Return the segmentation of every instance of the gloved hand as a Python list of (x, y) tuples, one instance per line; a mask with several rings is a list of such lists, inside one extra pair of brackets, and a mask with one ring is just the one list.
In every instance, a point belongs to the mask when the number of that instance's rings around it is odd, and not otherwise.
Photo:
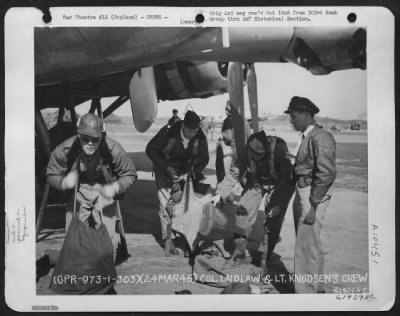
[(75, 170), (70, 171), (63, 179), (61, 185), (62, 191), (74, 188), (78, 180), (78, 170), (75, 169)]
[(313, 225), (315, 223), (316, 217), (316, 210), (312, 205), (310, 210), (304, 219), (304, 221), (303, 223), (307, 225)]
[(107, 184), (103, 185), (101, 194), (106, 197), (108, 198), (112, 198), (116, 195), (118, 194), (119, 190), (119, 185), (117, 181), (114, 182), (109, 184)]
[(179, 181), (180, 178), (178, 174), (175, 169), (171, 167), (167, 167), (167, 169), (166, 170), (168, 175), (173, 182)]
[(245, 208), (241, 205), (240, 205), (237, 211), (236, 215), (240, 216), (244, 216), (248, 215), (248, 213), (246, 209), (247, 208)]
[(273, 206), (275, 207), (271, 207), (273, 208), (268, 212), (267, 217), (270, 218), (274, 217), (280, 214), (281, 213), (281, 209), (280, 206)]

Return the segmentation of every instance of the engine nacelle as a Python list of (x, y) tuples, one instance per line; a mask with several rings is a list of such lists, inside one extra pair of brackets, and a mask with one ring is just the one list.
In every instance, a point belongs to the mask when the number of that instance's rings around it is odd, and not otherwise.
[(196, 61), (176, 61), (152, 67), (143, 68), (135, 72), (129, 84), (129, 91), (134, 124), (136, 128), (139, 132), (145, 132), (152, 124), (157, 116), (158, 105), (157, 100), (174, 100), (196, 98), (204, 98), (225, 93), (229, 90), (226, 75), (227, 63)]
[(356, 28), (344, 27), (340, 29), (336, 27), (313, 28), (307, 27), (299, 27), (294, 29), (294, 33), (291, 41), (282, 58), (287, 61), (295, 63), (305, 68), (315, 75), (323, 75), (331, 73), (333, 71), (356, 68), (366, 70), (366, 30), (362, 28)]
[(173, 100), (193, 98), (205, 98), (216, 95), (222, 94), (227, 92), (227, 83), (226, 74), (225, 77), (219, 63), (215, 62), (193, 61), (177, 61), (155, 66), (155, 74), (157, 90), (157, 95), (159, 100)]

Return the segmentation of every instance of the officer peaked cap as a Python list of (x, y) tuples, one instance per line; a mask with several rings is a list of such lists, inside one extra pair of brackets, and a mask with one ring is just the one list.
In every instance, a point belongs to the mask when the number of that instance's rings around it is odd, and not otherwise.
[(283, 113), (288, 114), (292, 111), (296, 111), (294, 110), (300, 111), (304, 111), (308, 112), (312, 114), (316, 114), (319, 112), (319, 108), (311, 101), (307, 98), (296, 96), (295, 96), (290, 100), (288, 109)]

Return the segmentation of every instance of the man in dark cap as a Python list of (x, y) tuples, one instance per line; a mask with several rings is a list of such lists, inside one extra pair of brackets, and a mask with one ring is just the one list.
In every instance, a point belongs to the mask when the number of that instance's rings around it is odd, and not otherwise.
[(171, 218), (167, 209), (167, 202), (172, 198), (178, 202), (181, 197), (179, 194), (180, 190), (180, 181), (184, 175), (190, 174), (194, 183), (197, 183), (204, 179), (202, 172), (208, 163), (209, 157), (207, 140), (200, 127), (200, 117), (194, 112), (189, 110), (186, 113), (183, 121), (178, 121), (173, 126), (166, 125), (151, 139), (146, 148), (146, 153), (153, 163), (158, 197), (160, 204), (159, 214), (161, 219), (162, 237), (165, 243), (165, 255), (178, 254), (172, 239), (171, 222)]
[(47, 168), (47, 178), (51, 187), (61, 191), (67, 191), (69, 195), (66, 220), (67, 230), (71, 220), (74, 208), (74, 189), (76, 185), (76, 208), (80, 220), (90, 226), (97, 227), (103, 222), (107, 228), (115, 250), (119, 241), (119, 237), (115, 230), (116, 220), (116, 198), (127, 190), (136, 181), (137, 176), (134, 164), (118, 142), (105, 136), (105, 132), (103, 120), (95, 114), (87, 113), (78, 120), (78, 135), (68, 139), (55, 148), (50, 158)]
[(181, 119), (178, 115), (178, 110), (176, 109), (174, 109), (172, 110), (173, 116), (169, 119), (168, 124), (168, 125), (172, 126), (175, 123), (179, 121), (181, 121)]
[[(319, 111), (318, 107), (307, 98), (295, 96), (291, 99), (288, 109), (283, 113), (290, 114), (290, 122), (296, 131), (300, 132), (298, 145), (295, 153), (294, 176), (296, 183), (296, 193), (293, 207), (296, 235), (294, 269), (295, 274), (300, 276), (309, 275), (322, 275), (324, 270), (324, 251), (321, 245), (320, 234), (327, 208), (331, 198), (331, 188), (336, 176), (336, 144), (332, 135), (315, 123), (314, 117)], [(323, 285), (316, 282), (295, 282), (295, 293), (311, 293), (324, 292)]]
[[(229, 197), (230, 191), (227, 187), (233, 187), (234, 183), (232, 177), (237, 179), (242, 185), (244, 189), (240, 201), (236, 216), (236, 225), (234, 231), (234, 237), (235, 249), (231, 259), (235, 260), (238, 257), (243, 257), (246, 252), (247, 242), (253, 226), (256, 221), (258, 209), (261, 207), (265, 210), (266, 220), (264, 227), (265, 232), (265, 236), (260, 248), (262, 255), (262, 266), (265, 272), (267, 271), (267, 261), (271, 256), (278, 239), (287, 207), (293, 193), (294, 189), (291, 179), (292, 165), (286, 155), (288, 151), (286, 143), (283, 139), (273, 136), (267, 136), (263, 130), (250, 136), (248, 140), (247, 145), (239, 155), (237, 160), (234, 166), (217, 188), (217, 193), (224, 201)], [(265, 204), (261, 205), (264, 196), (265, 198)]]

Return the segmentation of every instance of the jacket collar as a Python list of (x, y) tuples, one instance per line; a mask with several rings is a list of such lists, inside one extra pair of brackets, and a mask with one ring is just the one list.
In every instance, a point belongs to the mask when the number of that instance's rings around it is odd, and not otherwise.
[(304, 135), (304, 138), (308, 136), (307, 135), (316, 127), (312, 124), (308, 126), (305, 131), (300, 134), (300, 135)]

